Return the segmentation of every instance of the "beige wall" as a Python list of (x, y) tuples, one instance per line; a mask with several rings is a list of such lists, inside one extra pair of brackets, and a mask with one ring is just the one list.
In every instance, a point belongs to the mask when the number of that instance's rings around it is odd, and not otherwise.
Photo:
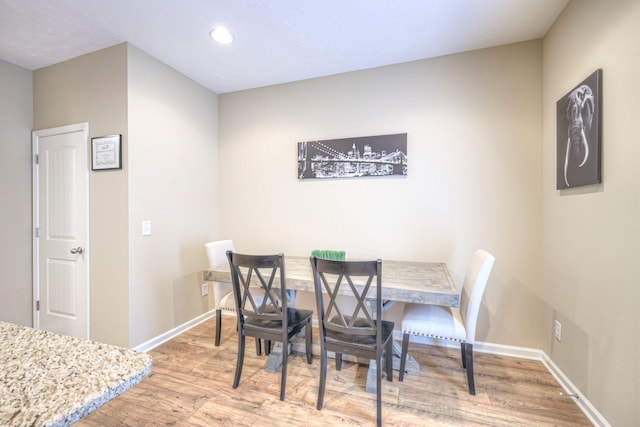
[(0, 60), (0, 197), (2, 201), (0, 205), (0, 239), (3, 249), (0, 259), (0, 319), (32, 327), (32, 260), (31, 173), (32, 169), (31, 144), (31, 134), (33, 119), (32, 72), (4, 61)]
[[(129, 46), (128, 57), (129, 103), (129, 174), (130, 326), (130, 344), (134, 346), (163, 333), (214, 308), (211, 295), (207, 298), (201, 297), (202, 272), (208, 265), (203, 244), (216, 238), (218, 220), (216, 190), (218, 183), (217, 132), (217, 95), (156, 60), (133, 46)], [(140, 233), (143, 219), (152, 221), (152, 235), (144, 237)]]
[[(123, 170), (90, 172), (91, 339), (133, 348), (212, 309), (212, 297), (201, 297), (202, 271), (208, 266), (203, 245), (216, 237), (217, 135), (217, 95), (128, 44), (121, 44), (34, 72), (35, 128), (39, 129), (87, 121), (91, 137), (119, 133), (123, 135)], [(152, 236), (141, 237), (141, 221), (152, 220)]]
[(127, 107), (126, 44), (122, 44), (34, 71), (34, 129), (43, 129), (75, 123), (88, 122), (90, 137), (122, 133), (123, 170), (90, 171), (90, 333), (92, 339), (125, 346), (129, 345), (129, 308), (128, 285), (129, 254), (128, 247), (128, 190), (127, 186), (128, 162)]
[[(640, 298), (640, 248), (637, 243), (640, 232), (640, 148), (636, 124), (640, 115), (638, 100), (638, 78), (640, 74), (640, 1), (610, 1), (571, 1), (544, 41), (543, 224), (543, 297), (553, 309), (554, 314), (563, 324), (563, 341), (558, 343), (549, 336), (543, 348), (613, 426), (640, 425), (640, 374), (636, 360), (640, 350), (640, 313), (637, 308)], [(603, 107), (602, 184), (562, 191), (555, 190), (556, 168), (556, 101), (599, 67), (603, 70)]]
[[(15, 247), (15, 259), (2, 258), (0, 319), (31, 324), (31, 190), (30, 129), (40, 129), (88, 120), (91, 136), (122, 132), (124, 139), (124, 170), (91, 174), (92, 338), (132, 347), (210, 309), (210, 299), (199, 297), (200, 271), (207, 266), (201, 244), (215, 238), (233, 238), (239, 250), (304, 254), (315, 248), (347, 249), (348, 256), (440, 260), (448, 262), (456, 281), (460, 284), (470, 253), (478, 246), (494, 252), (497, 260), (480, 316), (478, 340), (543, 349), (613, 425), (639, 425), (640, 375), (633, 357), (640, 353), (638, 264), (639, 156), (633, 123), (639, 115), (638, 101), (640, 3), (633, 1), (602, 2), (572, 1), (542, 43), (536, 41), (219, 96), (219, 160), (217, 151), (217, 97), (136, 49), (123, 44), (34, 72), (34, 115), (30, 111), (30, 71), (0, 61), (1, 85), (8, 98), (0, 99), (1, 145), (2, 196), (13, 203), (0, 237), (4, 245)], [(603, 184), (560, 192), (555, 189), (555, 101), (598, 67), (604, 70)], [(407, 131), (409, 140), (409, 177), (299, 182), (296, 177), (297, 141), (372, 135)], [(563, 323), (563, 342), (553, 341), (552, 324), (555, 318)], [(151, 219), (153, 235), (140, 236), (140, 221)]]
[[(480, 315), (478, 340), (540, 348), (549, 335), (540, 313), (545, 310), (538, 295), (541, 279), (541, 146), (541, 40), (270, 87), (220, 95), (220, 237), (234, 239), (237, 250), (305, 255), (315, 248), (345, 249), (348, 257), (446, 261), (460, 286), (472, 251), (481, 247), (494, 253), (497, 259)], [(311, 140), (398, 133), (408, 133), (408, 177), (303, 181), (297, 179), (297, 142)]]

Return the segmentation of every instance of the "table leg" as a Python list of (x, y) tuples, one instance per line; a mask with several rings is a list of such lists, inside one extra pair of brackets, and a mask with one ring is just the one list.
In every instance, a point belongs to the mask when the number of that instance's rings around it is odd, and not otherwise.
[[(367, 375), (366, 392), (371, 393), (376, 393), (376, 360), (372, 359), (371, 358)], [(409, 375), (420, 375), (420, 366), (416, 360), (409, 354), (407, 354), (407, 359), (405, 367), (405, 373)], [(400, 366), (401, 345), (395, 341), (393, 343), (393, 354), (392, 361), (394, 370), (398, 371)], [(383, 369), (383, 378), (386, 371)]]
[[(282, 356), (283, 344), (280, 342), (275, 342), (267, 359), (265, 366), (265, 371), (269, 373), (276, 373), (280, 369), (282, 362)], [(289, 353), (291, 352), (290, 345), (287, 352)]]
[[(267, 359), (265, 367), (265, 371), (269, 373), (276, 373), (280, 369), (282, 362), (282, 357), (283, 343), (279, 342), (275, 342)], [(295, 300), (297, 291), (293, 290), (287, 290), (287, 303), (290, 308), (295, 308)], [(291, 345), (288, 345), (287, 351), (289, 355), (291, 352)]]
[[(376, 361), (371, 358), (367, 378), (366, 391), (370, 393), (376, 393)], [(420, 367), (416, 360), (409, 354), (407, 354), (407, 360), (405, 366), (405, 373), (411, 375), (420, 375)], [(395, 341), (393, 341), (393, 354), (392, 356), (393, 370), (399, 371), (401, 359), (401, 345)], [(383, 313), (396, 303), (390, 300), (388, 301), (383, 301), (382, 308)], [(375, 308), (372, 304), (372, 311), (375, 316)]]

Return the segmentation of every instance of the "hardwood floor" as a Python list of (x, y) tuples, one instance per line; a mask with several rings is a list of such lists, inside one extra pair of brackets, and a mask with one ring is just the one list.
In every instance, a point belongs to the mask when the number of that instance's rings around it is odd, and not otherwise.
[[(269, 374), (264, 371), (265, 356), (256, 357), (253, 339), (247, 338), (245, 362), (239, 387), (234, 390), (231, 386), (235, 369), (237, 339), (233, 317), (224, 317), (221, 346), (214, 347), (215, 319), (211, 319), (151, 351), (153, 358), (153, 371), (146, 380), (82, 419), (76, 426), (266, 426), (375, 425), (375, 395), (364, 392), (368, 366), (345, 362), (341, 371), (336, 371), (334, 361), (330, 360), (323, 410), (317, 411), (316, 406), (320, 358), (315, 357), (311, 366), (301, 354), (290, 355), (285, 402), (279, 400), (280, 374)], [(421, 376), (407, 375), (402, 383), (397, 381), (397, 370), (391, 383), (383, 379), (383, 425), (393, 426), (591, 426), (590, 422), (570, 397), (560, 395), (562, 389), (541, 362), (478, 353), (474, 355), (476, 396), (469, 395), (464, 371), (461, 366), (459, 350), (413, 344), (408, 349), (421, 365)]]

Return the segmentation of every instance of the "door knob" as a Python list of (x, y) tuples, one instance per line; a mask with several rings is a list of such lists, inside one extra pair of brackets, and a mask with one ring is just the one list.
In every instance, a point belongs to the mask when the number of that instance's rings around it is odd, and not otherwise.
[(70, 250), (71, 254), (82, 254), (83, 252), (83, 248), (81, 247), (76, 247), (78, 248), (73, 248)]

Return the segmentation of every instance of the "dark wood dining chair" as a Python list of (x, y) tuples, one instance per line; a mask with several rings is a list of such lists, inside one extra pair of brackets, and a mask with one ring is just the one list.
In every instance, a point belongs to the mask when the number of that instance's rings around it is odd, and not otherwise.
[[(312, 364), (312, 311), (287, 307), (284, 255), (248, 255), (226, 251), (231, 271), (232, 281), (238, 324), (238, 351), (233, 388), (238, 388), (242, 371), (245, 349), (245, 337), (249, 336), (269, 342), (283, 342), (281, 372), (281, 382), (280, 401), (285, 399), (287, 363), (289, 354), (287, 350), (292, 338), (304, 329), (307, 363)], [(260, 294), (261, 298), (256, 298), (256, 292)]]
[[(388, 381), (392, 381), (392, 334), (395, 323), (382, 320), (381, 277), (382, 260), (366, 261), (339, 261), (322, 259), (312, 256), (310, 259), (313, 273), (317, 307), (321, 352), (321, 369), (317, 405), (317, 409), (322, 409), (326, 384), (327, 362), (327, 351), (335, 352), (336, 369), (341, 370), (342, 355), (347, 354), (376, 361), (377, 426), (381, 426), (381, 402), (382, 356), (385, 352), (386, 372)], [(339, 296), (345, 291), (353, 296), (355, 300)], [(327, 298), (326, 306), (323, 295)]]

